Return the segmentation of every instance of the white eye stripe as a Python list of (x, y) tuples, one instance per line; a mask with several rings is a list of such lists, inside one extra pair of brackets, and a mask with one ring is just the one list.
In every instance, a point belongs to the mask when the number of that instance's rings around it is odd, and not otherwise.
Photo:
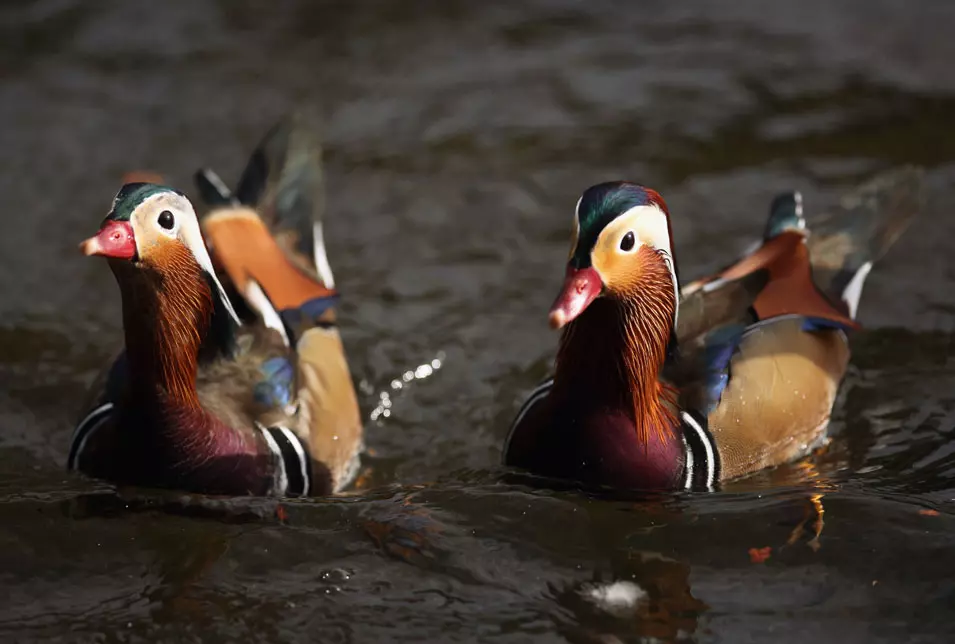
[(634, 233), (638, 244), (644, 244), (672, 255), (670, 244), (669, 232), (666, 215), (655, 205), (643, 205), (634, 207), (620, 215), (618, 219), (628, 218), (633, 222), (636, 229)]
[(580, 231), (579, 209), (582, 201), (582, 197), (580, 197), (576, 205), (573, 220), (573, 233), (571, 247), (571, 254), (575, 253), (577, 249), (576, 248), (579, 241)]
[[(628, 228), (621, 228), (625, 231), (632, 230), (635, 236), (634, 250), (646, 245), (660, 252), (671, 275), (675, 297), (678, 303), (680, 297), (679, 286), (674, 263), (667, 216), (657, 205), (642, 205), (634, 207), (618, 216), (616, 220), (621, 222), (626, 221)], [(631, 254), (619, 247), (623, 237), (619, 237), (617, 243), (617, 252)], [(674, 318), (675, 326), (678, 313), (678, 306)]]

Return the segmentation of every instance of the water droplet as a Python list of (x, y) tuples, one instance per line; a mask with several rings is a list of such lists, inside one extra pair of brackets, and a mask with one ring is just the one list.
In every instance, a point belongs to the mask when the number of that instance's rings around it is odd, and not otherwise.
[(417, 367), (414, 373), (416, 379), (421, 379), (429, 377), (433, 372), (433, 370), (430, 365), (422, 365)]

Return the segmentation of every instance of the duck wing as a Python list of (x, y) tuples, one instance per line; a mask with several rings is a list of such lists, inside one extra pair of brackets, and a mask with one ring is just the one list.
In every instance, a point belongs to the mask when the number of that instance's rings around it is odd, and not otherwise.
[[(327, 474), (332, 492), (346, 485), (357, 471), (357, 455), (362, 446), (362, 426), (355, 391), (336, 320), (337, 294), (325, 252), (321, 223), (324, 207), (324, 191), (321, 168), (321, 150), (309, 118), (297, 112), (274, 128), (255, 151), (234, 195), (221, 185), (212, 193), (213, 208), (202, 220), (203, 231), (217, 267), (261, 323), (281, 336), (288, 352), (287, 364), (281, 363), (277, 354), (265, 352), (257, 358), (269, 376), (255, 383), (261, 397), (270, 391), (279, 404), (291, 386), (286, 410), (275, 406), (260, 422), (290, 430), (303, 442), (314, 464)], [(199, 179), (200, 188), (208, 199), (212, 183)], [(196, 178), (213, 176), (200, 171)]]
[(305, 273), (330, 288), (334, 288), (334, 278), (326, 255), (322, 222), (325, 211), (325, 194), (321, 146), (317, 116), (309, 110), (302, 109), (292, 113), (275, 125), (263, 138), (251, 156), (233, 193), (212, 169), (204, 168), (197, 171), (194, 178), (202, 198), (213, 210), (250, 208), (256, 212), (289, 260)]

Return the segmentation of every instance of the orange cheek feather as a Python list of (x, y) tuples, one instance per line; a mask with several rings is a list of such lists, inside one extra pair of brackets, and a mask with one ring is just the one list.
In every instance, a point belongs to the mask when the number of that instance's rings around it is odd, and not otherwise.
[(641, 289), (642, 283), (652, 271), (650, 270), (654, 262), (661, 261), (658, 255), (650, 247), (642, 246), (636, 252), (627, 254), (603, 250), (594, 254), (593, 262), (595, 267), (602, 278), (608, 292), (623, 297), (632, 297)]

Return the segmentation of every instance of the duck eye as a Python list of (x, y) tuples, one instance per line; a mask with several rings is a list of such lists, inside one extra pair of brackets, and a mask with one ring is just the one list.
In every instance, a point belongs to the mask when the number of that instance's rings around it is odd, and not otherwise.
[(635, 244), (635, 238), (633, 232), (627, 232), (625, 236), (621, 240), (620, 245), (620, 249), (626, 252), (632, 250)]
[(175, 225), (175, 217), (169, 210), (165, 210), (160, 213), (157, 221), (159, 225), (163, 228), (167, 230), (172, 230)]

